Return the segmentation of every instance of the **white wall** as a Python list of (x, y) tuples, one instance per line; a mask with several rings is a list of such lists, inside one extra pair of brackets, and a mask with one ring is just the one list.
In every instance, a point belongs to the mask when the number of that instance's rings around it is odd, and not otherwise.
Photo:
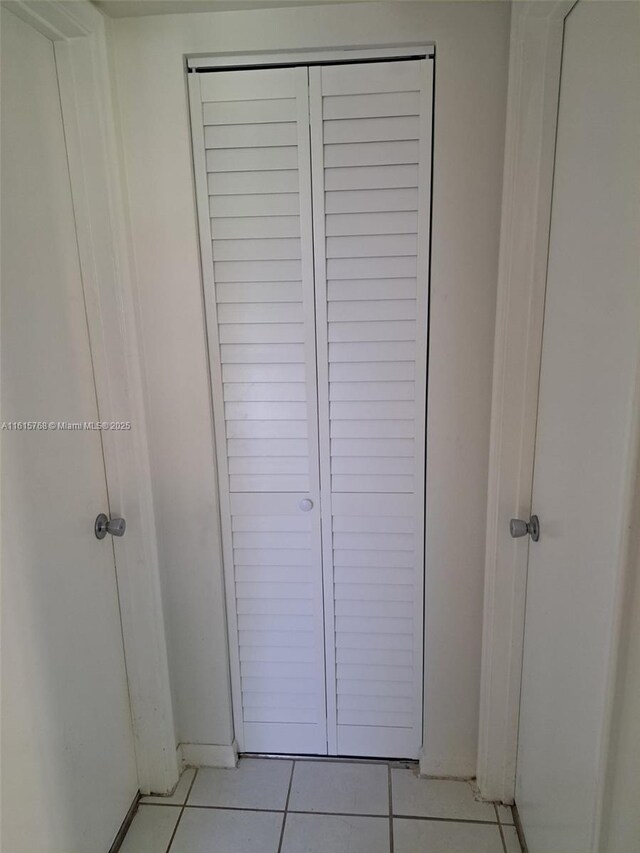
[(459, 775), (474, 774), (476, 761), (490, 405), (510, 7), (507, 2), (397, 2), (243, 12), (182, 14), (113, 21), (112, 42), (137, 276), (147, 385), (151, 451), (168, 635), (178, 733), (182, 742), (226, 744), (232, 737), (214, 467), (184, 67), (184, 54), (433, 41), (436, 45), (433, 242), (428, 439), (425, 772)]

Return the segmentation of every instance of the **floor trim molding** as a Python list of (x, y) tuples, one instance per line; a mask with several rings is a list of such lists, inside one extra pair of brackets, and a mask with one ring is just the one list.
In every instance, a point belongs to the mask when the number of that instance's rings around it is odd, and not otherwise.
[(133, 801), (123, 821), (109, 850), (109, 853), (118, 853), (121, 847), (135, 815), (137, 811), (141, 796), (140, 792), (138, 791), (135, 796)]

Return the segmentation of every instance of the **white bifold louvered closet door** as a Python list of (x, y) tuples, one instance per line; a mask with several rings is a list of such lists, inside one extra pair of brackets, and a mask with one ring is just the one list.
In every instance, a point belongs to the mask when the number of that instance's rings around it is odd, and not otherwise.
[(236, 737), (241, 751), (417, 757), (422, 741), (425, 426), (431, 146), (432, 59), (191, 73), (189, 77), (195, 170), (212, 379)]

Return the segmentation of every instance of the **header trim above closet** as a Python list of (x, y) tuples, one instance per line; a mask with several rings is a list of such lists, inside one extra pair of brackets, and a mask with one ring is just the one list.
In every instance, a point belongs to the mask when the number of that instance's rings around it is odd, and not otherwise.
[(219, 54), (191, 56), (186, 57), (186, 68), (192, 72), (200, 72), (222, 70), (236, 70), (250, 68), (291, 67), (303, 65), (343, 64), (350, 63), (432, 58), (435, 56), (435, 45), (421, 44), (364, 48), (346, 47), (328, 50), (297, 50), (248, 54)]

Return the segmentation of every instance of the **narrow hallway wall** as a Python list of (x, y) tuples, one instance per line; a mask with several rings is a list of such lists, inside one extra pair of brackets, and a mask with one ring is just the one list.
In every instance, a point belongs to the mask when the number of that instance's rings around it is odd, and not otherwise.
[(436, 50), (433, 228), (428, 444), (427, 449), (426, 687), (424, 772), (473, 776), (476, 764), (491, 385), (509, 35), (510, 4), (503, 2), (401, 2), (238, 12), (163, 15), (110, 21), (113, 66), (117, 84), (146, 372), (151, 455), (169, 649), (179, 741), (225, 746), (232, 738), (216, 486), (205, 337), (195, 215), (184, 60), (185, 54), (435, 42)]

